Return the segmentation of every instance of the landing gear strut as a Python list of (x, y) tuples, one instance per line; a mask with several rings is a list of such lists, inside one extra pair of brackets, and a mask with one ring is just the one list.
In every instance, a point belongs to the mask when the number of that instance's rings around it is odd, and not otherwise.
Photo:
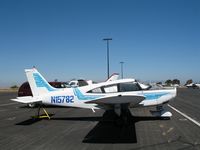
[(158, 105), (160, 106), (156, 106), (156, 111), (149, 111), (151, 112), (153, 116), (166, 118), (170, 118), (172, 115), (172, 113), (168, 111), (163, 108), (163, 105)]
[(114, 110), (117, 115), (117, 118), (115, 120), (115, 124), (118, 126), (129, 125), (131, 122), (132, 116), (130, 111), (128, 107), (129, 106), (125, 104), (121, 105), (123, 104), (119, 105), (115, 105), (115, 109)]

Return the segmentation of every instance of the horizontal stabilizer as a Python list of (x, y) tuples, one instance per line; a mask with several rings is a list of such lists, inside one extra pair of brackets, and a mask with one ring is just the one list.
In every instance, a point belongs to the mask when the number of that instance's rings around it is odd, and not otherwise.
[(41, 98), (37, 97), (27, 96), (23, 96), (25, 97), (17, 97), (16, 99), (12, 99), (10, 100), (14, 101), (27, 104), (32, 103), (37, 103), (42, 102)]
[(108, 97), (99, 99), (86, 102), (87, 103), (103, 104), (131, 104), (135, 105), (140, 103), (141, 101), (145, 99), (145, 97), (141, 96), (126, 96), (118, 95), (120, 96)]

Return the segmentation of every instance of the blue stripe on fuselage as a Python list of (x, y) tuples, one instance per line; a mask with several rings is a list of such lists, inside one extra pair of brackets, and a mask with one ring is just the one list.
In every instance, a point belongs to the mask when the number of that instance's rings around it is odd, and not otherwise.
[(83, 95), (79, 89), (78, 88), (74, 88), (73, 90), (75, 97), (76, 95), (78, 99), (81, 100), (94, 100), (101, 97), (103, 96), (91, 95)]
[(163, 96), (169, 94), (167, 93), (163, 93), (165, 92), (161, 93), (148, 93), (144, 94), (145, 98), (145, 100), (154, 100), (159, 98)]
[[(73, 90), (75, 97), (76, 95), (78, 99), (81, 100), (94, 100), (98, 98), (103, 97), (101, 94), (101, 96), (99, 95), (84, 95), (78, 88), (74, 88)], [(145, 98), (145, 100), (154, 100), (158, 99), (163, 96), (169, 94), (165, 92), (162, 93), (148, 93), (144, 94)]]

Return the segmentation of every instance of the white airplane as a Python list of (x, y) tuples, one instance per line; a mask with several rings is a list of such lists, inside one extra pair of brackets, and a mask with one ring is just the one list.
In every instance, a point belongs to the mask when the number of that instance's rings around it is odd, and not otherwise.
[(200, 88), (200, 84), (196, 83), (197, 84), (193, 83), (189, 83), (191, 84), (187, 84), (186, 87), (191, 88)]
[(19, 97), (11, 100), (26, 104), (33, 103), (37, 103), (42, 104), (72, 107), (84, 108), (91, 109), (94, 113), (96, 109), (103, 109), (107, 110), (112, 109), (119, 116), (126, 117), (126, 113), (123, 113), (129, 111), (130, 106), (136, 107), (143, 106), (141, 107), (152, 106), (157, 106), (157, 111), (152, 114), (161, 117), (171, 117), (172, 113), (162, 108), (163, 104), (167, 103), (172, 99), (176, 97), (176, 88), (171, 89), (157, 90), (143, 90), (135, 80), (136, 79), (120, 79), (107, 82), (108, 81), (95, 84), (88, 85), (80, 87), (73, 87), (69, 88), (57, 89), (51, 86), (37, 70), (35, 67), (31, 69), (27, 69), (25, 70), (27, 78), (31, 88), (33, 96)]
[(199, 89), (200, 87), (200, 83), (196, 84), (195, 84)]
[[(88, 80), (86, 81), (82, 79), (78, 79), (80, 80), (71, 80), (69, 83), (69, 87), (75, 87), (73, 88), (77, 87), (81, 87), (82, 86), (94, 84), (92, 80)], [(114, 73), (105, 81), (108, 82), (113, 81), (118, 79), (119, 75), (120, 74)]]
[(118, 73), (114, 73), (105, 81), (107, 82), (114, 81), (118, 79), (119, 78), (119, 74)]
[[(105, 81), (108, 82), (118, 80), (119, 76), (119, 74), (118, 73), (114, 73)], [(148, 90), (152, 87), (150, 85), (146, 85), (137, 81), (137, 82), (143, 91), (144, 90)]]

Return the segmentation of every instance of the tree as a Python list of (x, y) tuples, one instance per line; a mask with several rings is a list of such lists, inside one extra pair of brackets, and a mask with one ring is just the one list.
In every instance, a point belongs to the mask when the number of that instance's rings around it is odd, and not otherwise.
[(166, 86), (167, 85), (171, 85), (172, 84), (172, 80), (169, 79), (165, 81)]
[(180, 80), (176, 79), (175, 78), (172, 82), (173, 85), (177, 84), (180, 85)]
[(16, 85), (14, 85), (9, 88), (14, 89), (18, 88), (18, 86)]

